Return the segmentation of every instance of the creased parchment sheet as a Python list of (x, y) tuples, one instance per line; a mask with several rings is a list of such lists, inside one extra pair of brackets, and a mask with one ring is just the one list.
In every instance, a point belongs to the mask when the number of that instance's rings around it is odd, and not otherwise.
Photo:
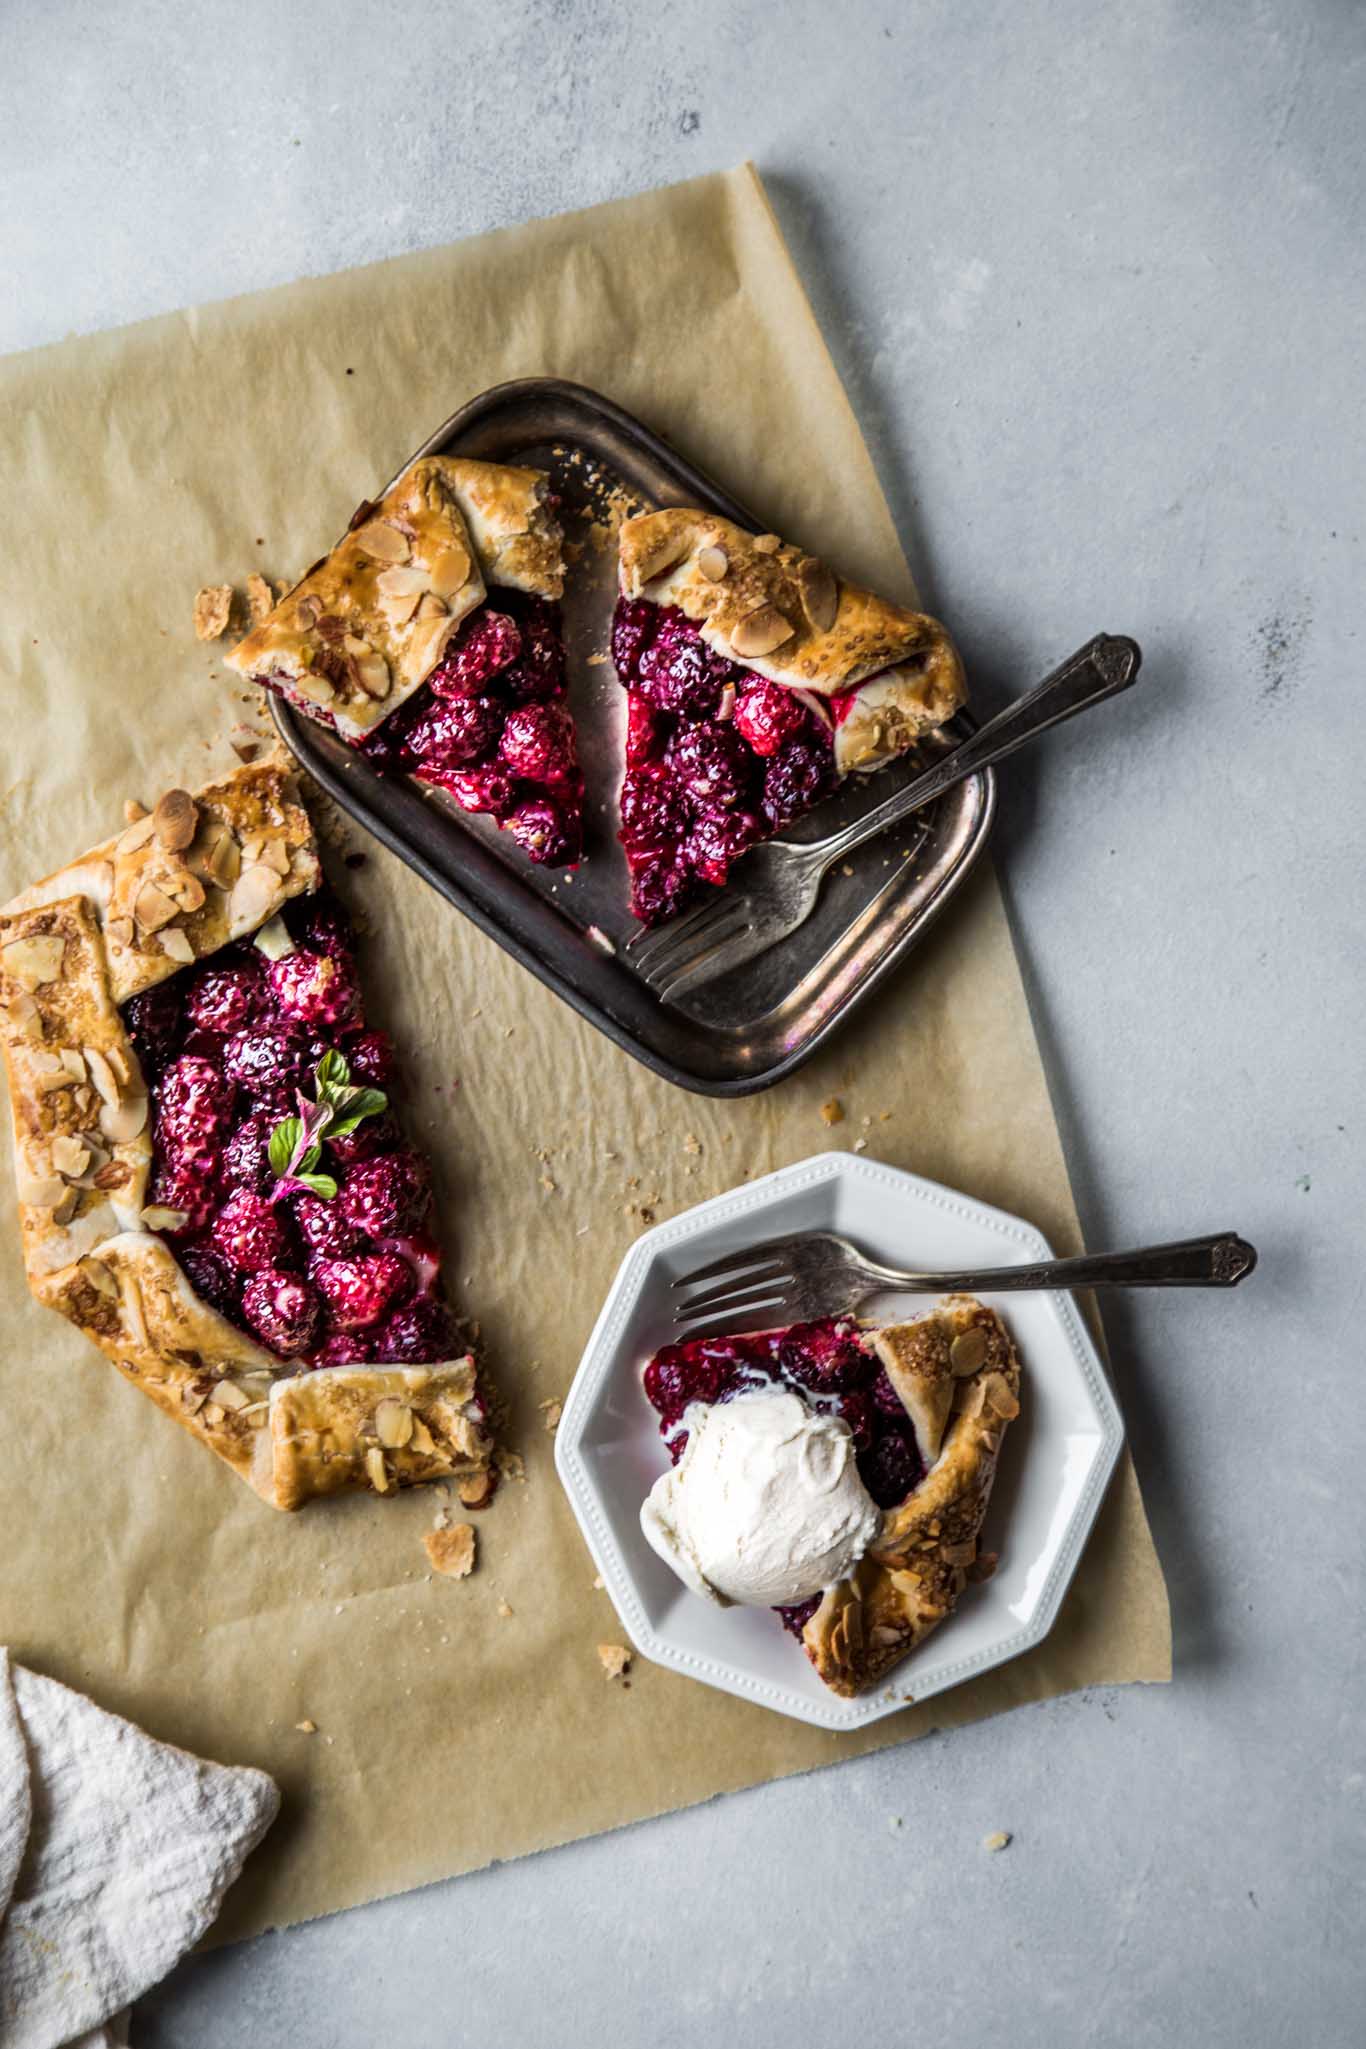
[[(374, 846), (343, 882), (372, 927), (364, 961), (373, 1014), (407, 1055), (406, 1105), (433, 1154), (455, 1288), (478, 1317), (527, 1470), (479, 1521), (480, 1564), (470, 1581), (431, 1580), (420, 1542), (433, 1497), (316, 1504), (294, 1518), (274, 1514), (120, 1380), (87, 1341), (29, 1301), (21, 1275), (9, 1169), (0, 1178), (5, 1466), (0, 1634), (18, 1657), (200, 1755), (266, 1768), (285, 1789), (285, 1812), (230, 1900), (220, 1937), (293, 1921), (1087, 1684), (1169, 1676), (1166, 1592), (1126, 1457), (1053, 1635), (1032, 1655), (858, 1736), (819, 1733), (637, 1662), (628, 1688), (605, 1681), (594, 1647), (622, 1636), (556, 1483), (541, 1404), (564, 1393), (610, 1277), (642, 1222), (824, 1147), (868, 1137), (869, 1152), (1031, 1217), (1064, 1252), (1078, 1243), (1066, 1172), (996, 885), (984, 868), (930, 941), (808, 1070), (758, 1099), (720, 1105), (684, 1095), (648, 1074), (520, 970), (398, 862)], [(230, 766), (229, 729), (253, 708), (189, 629), (192, 595), (202, 583), (296, 574), (340, 531), (356, 501), (469, 395), (515, 375), (562, 374), (610, 393), (803, 541), (879, 587), (909, 593), (908, 573), (870, 461), (755, 174), (746, 168), (597, 209), (0, 361), (0, 472), (6, 480), (0, 635), (6, 711), (0, 890), (5, 896), (118, 826), (123, 801)], [(834, 1095), (848, 1114), (832, 1131), (818, 1109)]]

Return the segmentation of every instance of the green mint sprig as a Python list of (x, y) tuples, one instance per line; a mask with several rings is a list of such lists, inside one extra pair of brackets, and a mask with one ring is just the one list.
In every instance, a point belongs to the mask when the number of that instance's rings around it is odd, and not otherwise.
[(349, 1064), (336, 1050), (326, 1053), (315, 1069), (315, 1101), (298, 1092), (299, 1114), (285, 1118), (272, 1130), (268, 1148), (269, 1164), (278, 1181), (271, 1198), (275, 1200), (302, 1189), (328, 1201), (338, 1195), (338, 1183), (333, 1175), (319, 1171), (324, 1141), (352, 1133), (365, 1118), (381, 1114), (387, 1107), (387, 1096), (378, 1089), (351, 1085)]

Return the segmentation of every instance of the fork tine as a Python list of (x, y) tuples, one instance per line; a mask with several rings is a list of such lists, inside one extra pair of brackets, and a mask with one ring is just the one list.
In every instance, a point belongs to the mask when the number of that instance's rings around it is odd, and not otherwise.
[(790, 1239), (780, 1236), (756, 1244), (745, 1250), (726, 1254), (683, 1275), (678, 1276), (671, 1284), (674, 1289), (736, 1273), (765, 1262), (785, 1258), (790, 1248)]
[(703, 1324), (723, 1329), (735, 1328), (737, 1319), (743, 1320), (756, 1311), (775, 1309), (790, 1299), (790, 1282), (786, 1278), (761, 1288), (675, 1307), (673, 1322), (680, 1327), (691, 1329)]
[(766, 1329), (780, 1322), (786, 1313), (787, 1297), (782, 1293), (757, 1296), (752, 1302), (731, 1308), (725, 1308), (694, 1316), (686, 1309), (675, 1310), (674, 1325), (694, 1337), (708, 1332), (717, 1336), (739, 1332), (745, 1329)]
[(701, 1313), (714, 1306), (718, 1307), (758, 1292), (770, 1292), (795, 1286), (796, 1276), (784, 1268), (774, 1267), (757, 1272), (720, 1280), (677, 1304), (678, 1312), (686, 1314)]
[(679, 917), (667, 921), (659, 927), (644, 929), (629, 941), (626, 950), (636, 964), (640, 965), (669, 950), (670, 942), (683, 937), (705, 923), (724, 907), (727, 900), (719, 895), (714, 899), (705, 901)]
[(743, 915), (719, 935), (700, 957), (695, 956), (679, 967), (657, 973), (649, 985), (666, 1002), (674, 1001), (688, 990), (716, 979), (732, 967), (766, 949), (767, 942), (754, 943), (753, 927)]
[(636, 963), (638, 970), (650, 986), (657, 986), (662, 979), (689, 968), (695, 962), (710, 955), (714, 948), (725, 941), (746, 919), (746, 910), (742, 902), (723, 902), (707, 907), (707, 917), (687, 931), (667, 934), (669, 942)]

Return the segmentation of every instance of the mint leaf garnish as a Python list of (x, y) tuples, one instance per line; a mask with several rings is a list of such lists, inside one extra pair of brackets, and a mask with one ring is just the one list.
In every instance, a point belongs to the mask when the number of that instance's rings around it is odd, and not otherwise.
[(336, 1196), (339, 1184), (331, 1174), (318, 1172), (323, 1141), (352, 1133), (364, 1118), (379, 1115), (388, 1108), (388, 1098), (381, 1090), (350, 1085), (350, 1066), (341, 1053), (331, 1050), (322, 1057), (315, 1069), (316, 1102), (298, 1091), (299, 1115), (284, 1118), (271, 1133), (268, 1150), (271, 1168), (277, 1179), (274, 1200), (302, 1188), (328, 1201)]
[(326, 1134), (328, 1138), (346, 1135), (355, 1130), (363, 1119), (380, 1114), (388, 1108), (388, 1099), (384, 1092), (370, 1088), (344, 1090), (344, 1100), (338, 1104), (337, 1110), (329, 1124)]
[(300, 1171), (292, 1177), (293, 1182), (303, 1187), (318, 1197), (329, 1200), (334, 1199), (338, 1192), (338, 1183), (331, 1175)]
[(268, 1153), (271, 1169), (278, 1178), (289, 1174), (303, 1130), (302, 1121), (297, 1117), (287, 1117), (273, 1129), (269, 1140)]

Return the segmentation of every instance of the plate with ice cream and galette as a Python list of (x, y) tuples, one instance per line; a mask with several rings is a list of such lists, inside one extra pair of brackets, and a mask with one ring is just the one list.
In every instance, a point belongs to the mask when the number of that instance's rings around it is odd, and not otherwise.
[(642, 1656), (770, 1708), (829, 1729), (860, 1727), (1030, 1650), (1051, 1628), (1117, 1459), (1124, 1429), (1101, 1362), (1074, 1300), (1064, 1293), (885, 1298), (864, 1314), (678, 1340), (672, 1284), (699, 1264), (779, 1234), (836, 1230), (882, 1261), (928, 1268), (998, 1267), (1050, 1258), (1048, 1243), (1030, 1223), (901, 1170), (844, 1151), (821, 1155), (700, 1205), (642, 1235), (621, 1265), (564, 1406), (555, 1449), (560, 1476), (621, 1621)]

